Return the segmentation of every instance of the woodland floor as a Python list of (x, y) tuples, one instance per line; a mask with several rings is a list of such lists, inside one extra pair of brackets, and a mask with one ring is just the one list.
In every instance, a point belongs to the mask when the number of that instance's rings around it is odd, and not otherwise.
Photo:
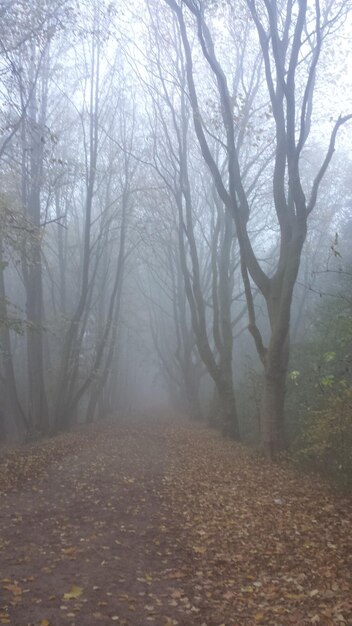
[(56, 626), (79, 626), (117, 624), (140, 626), (220, 626), (308, 624), (331, 625), (352, 624), (352, 505), (350, 500), (336, 495), (316, 479), (298, 474), (288, 467), (268, 464), (233, 442), (222, 439), (216, 432), (200, 427), (160, 420), (137, 421), (109, 424), (54, 438), (7, 453), (0, 460), (0, 589), (1, 597), (0, 624)]

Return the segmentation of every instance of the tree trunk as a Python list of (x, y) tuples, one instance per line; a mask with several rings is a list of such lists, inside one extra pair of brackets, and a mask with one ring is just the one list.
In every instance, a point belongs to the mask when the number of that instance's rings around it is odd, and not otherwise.
[(301, 245), (298, 239), (295, 246), (291, 245), (290, 250), (291, 254), (287, 256), (284, 273), (272, 277), (269, 296), (266, 300), (271, 329), (271, 335), (269, 345), (263, 358), (264, 372), (264, 384), (261, 408), (261, 446), (265, 455), (272, 460), (278, 452), (288, 449), (285, 434), (285, 408), (286, 386), (290, 344), (289, 334), (290, 328), (290, 317), (292, 298), (295, 281), (298, 271), (300, 258), (299, 253)]
[(223, 435), (239, 440), (240, 438), (237, 409), (235, 397), (233, 389), (232, 378), (231, 380), (222, 382), (218, 387), (219, 411), (220, 423)]
[(284, 429), (285, 402), (286, 388), (286, 371), (275, 371), (270, 366), (265, 369), (264, 385), (260, 418), (261, 426), (261, 444), (263, 452), (268, 458), (273, 459), (277, 453), (287, 448)]
[(3, 263), (3, 259), (2, 242), (0, 237), (0, 303), (1, 322), (2, 326), (0, 330), (0, 336), (2, 351), (2, 357), (4, 380), (4, 394), (6, 398), (6, 407), (10, 412), (17, 429), (20, 430), (24, 428), (27, 433), (29, 425), (18, 396), (16, 379), (12, 353), (11, 339), (10, 334), (10, 321), (8, 318), (8, 314), (6, 302), (6, 295), (4, 275), (4, 271), (1, 267)]
[(101, 387), (100, 380), (97, 380), (92, 386), (90, 391), (90, 395), (87, 409), (86, 414), (86, 420), (85, 420), (87, 424), (93, 423), (96, 413), (99, 398), (102, 390)]
[(240, 441), (240, 435), (238, 421), (238, 415), (236, 401), (232, 383), (223, 379), (220, 383), (219, 380), (215, 385), (213, 396), (211, 400), (208, 421), (210, 427), (220, 428), (223, 435)]
[(43, 330), (42, 297), (42, 282), (41, 253), (39, 248), (36, 252), (36, 259), (28, 272), (28, 281), (26, 285), (27, 295), (27, 301), (26, 306), (27, 318), (30, 324), (27, 331), (29, 397), (29, 410), (31, 426), (34, 431), (43, 432), (47, 432), (49, 424), (48, 409), (44, 378), (43, 347), (43, 338), (42, 334)]
[(44, 372), (43, 333), (43, 299), (42, 266), (41, 196), (43, 177), (44, 140), (46, 125), (47, 76), (43, 70), (41, 93), (41, 102), (35, 88), (29, 104), (29, 116), (23, 120), (22, 148), (23, 152), (22, 173), (22, 187), (24, 212), (30, 223), (33, 230), (29, 243), (30, 247), (28, 256), (23, 255), (23, 273), (26, 296), (26, 313), (28, 322), (27, 331), (27, 360), (30, 426), (33, 431), (40, 433), (47, 432), (49, 425), (49, 416)]

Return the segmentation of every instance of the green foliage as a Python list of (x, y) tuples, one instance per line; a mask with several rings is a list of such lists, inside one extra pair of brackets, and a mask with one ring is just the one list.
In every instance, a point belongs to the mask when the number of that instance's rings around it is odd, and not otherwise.
[(290, 365), (291, 369), (288, 379), (288, 431), (299, 462), (317, 470), (344, 487), (352, 487), (352, 311), (350, 294), (350, 286), (343, 276), (338, 276), (337, 287), (333, 298), (329, 299), (324, 298), (313, 313), (309, 330), (301, 342), (293, 346)]
[(288, 376), (290, 381), (292, 381), (294, 385), (298, 386), (298, 381), (300, 374), (301, 373), (297, 370), (293, 370), (291, 371), (290, 371)]
[(323, 361), (326, 363), (328, 363), (332, 361), (336, 358), (336, 352), (332, 351), (328, 352), (326, 352), (323, 356)]
[(320, 410), (312, 410), (308, 412), (305, 428), (302, 430), (299, 443), (298, 459), (304, 463), (317, 469), (345, 487), (352, 487), (352, 387), (344, 383), (340, 383), (334, 394), (328, 399), (326, 407)]
[(322, 376), (319, 381), (319, 385), (320, 385), (322, 389), (326, 389), (331, 388), (333, 387), (335, 378), (333, 374), (329, 374), (329, 375)]

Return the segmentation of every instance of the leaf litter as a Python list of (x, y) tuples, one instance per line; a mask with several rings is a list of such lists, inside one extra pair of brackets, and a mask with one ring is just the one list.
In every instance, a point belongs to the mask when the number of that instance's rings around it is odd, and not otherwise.
[(94, 426), (11, 451), (0, 460), (1, 523), (0, 540), (0, 589), (1, 593), (0, 624), (48, 626), (58, 624), (77, 626), (107, 624), (174, 626), (239, 626), (262, 624), (275, 626), (315, 624), (329, 626), (352, 624), (352, 578), (351, 499), (334, 494), (318, 479), (301, 475), (286, 465), (272, 465), (256, 457), (243, 447), (203, 427), (161, 420), (134, 421)]

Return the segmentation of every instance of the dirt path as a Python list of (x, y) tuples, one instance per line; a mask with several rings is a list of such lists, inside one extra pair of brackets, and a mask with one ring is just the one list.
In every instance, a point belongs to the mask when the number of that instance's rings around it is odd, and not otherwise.
[(1, 477), (7, 476), (1, 499), (0, 558), (1, 622), (14, 625), (73, 626), (116, 624), (135, 625), (225, 626), (307, 624), (352, 624), (351, 501), (331, 495), (323, 485), (281, 467), (273, 467), (251, 457), (246, 450), (206, 429), (155, 421), (116, 424), (51, 440), (25, 451), (17, 473), (26, 478), (15, 484), (11, 460), (0, 464)]

